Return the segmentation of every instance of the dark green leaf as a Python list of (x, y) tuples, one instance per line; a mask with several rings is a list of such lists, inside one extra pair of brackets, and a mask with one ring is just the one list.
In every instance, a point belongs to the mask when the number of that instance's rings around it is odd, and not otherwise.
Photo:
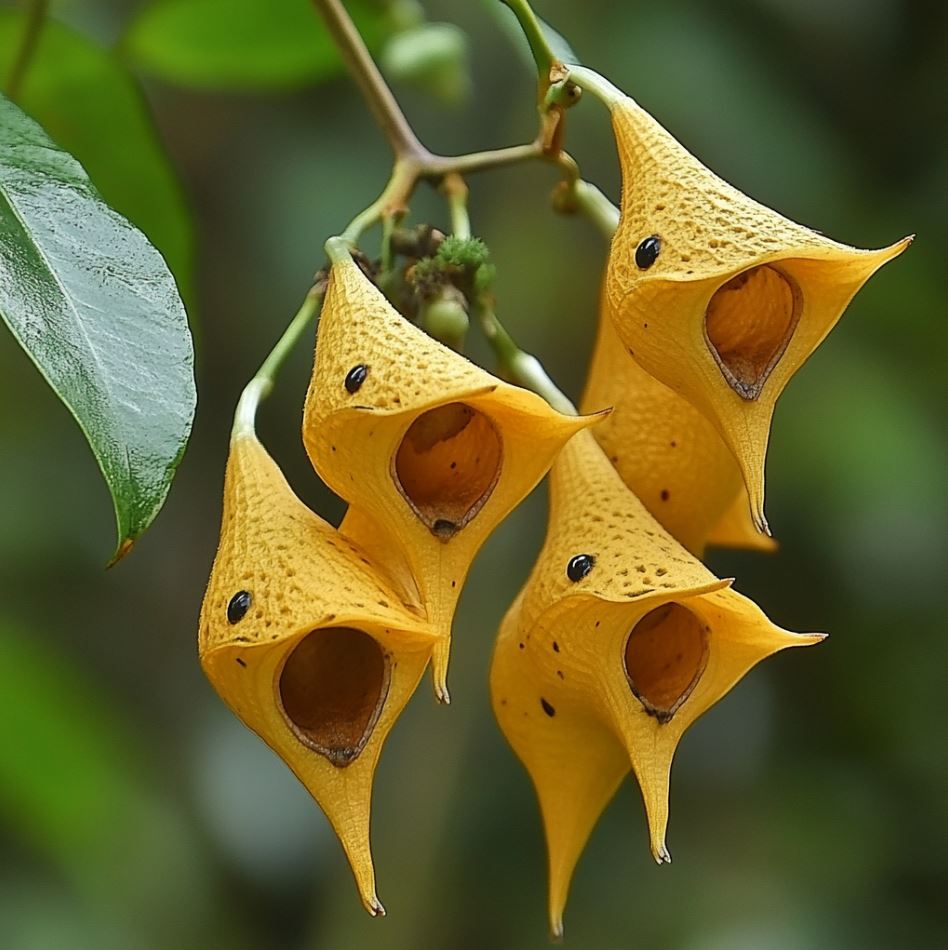
[(79, 423), (89, 441), (111, 491), (117, 517), (120, 555), (145, 530), (160, 509), (188, 439), (195, 405), (192, 345), (186, 316), (173, 279), (161, 257), (142, 234), (103, 202), (77, 161), (52, 143), (41, 127), (5, 98), (0, 96), (0, 315)]
[[(125, 48), (136, 64), (165, 79), (187, 85), (216, 88), (288, 87), (322, 80), (342, 71), (342, 64), (334, 44), (310, 0), (156, 0), (144, 8), (131, 25), (124, 41)], [(371, 49), (380, 40), (384, 30), (382, 5), (365, 0), (345, 4)]]
[[(525, 63), (534, 66), (534, 58), (527, 40), (516, 16), (504, 0), (499, 3), (495, 0), (484, 0), (488, 10), (497, 20), (510, 36), (511, 40), (519, 49)], [(556, 30), (542, 19), (534, 14), (541, 32), (554, 57), (566, 64), (579, 65), (581, 62), (564, 37)]]
[[(18, 104), (44, 127), (53, 139), (80, 161), (106, 202), (137, 225), (164, 255), (186, 298), (191, 286), (192, 234), (181, 189), (166, 160), (150, 120), (144, 100), (127, 70), (110, 52), (52, 19), (45, 25), (18, 96)], [(23, 13), (7, 10), (0, 12), (0, 67), (4, 76), (23, 30)]]
[(551, 50), (557, 59), (568, 65), (580, 65), (581, 61), (571, 47), (567, 40), (555, 29), (541, 18), (537, 17), (537, 21), (544, 36)]

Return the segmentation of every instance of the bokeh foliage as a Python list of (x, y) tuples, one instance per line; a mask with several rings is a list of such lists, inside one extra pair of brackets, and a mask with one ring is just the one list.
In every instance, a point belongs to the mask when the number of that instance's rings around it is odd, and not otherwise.
[[(351, 86), (337, 75), (316, 86), (317, 70), (225, 83), (172, 74), (145, 32), (156, 3), (60, 0), (55, 31), (104, 76), (77, 95), (85, 144), (67, 140), (72, 112), (47, 95), (41, 122), (82, 160), (99, 190), (163, 248), (179, 281), (189, 287), (189, 214), (196, 236), (192, 321), (200, 332), (200, 409), (190, 450), (163, 515), (129, 560), (107, 574), (101, 571), (110, 504), (80, 435), (16, 347), (0, 344), (0, 431), (4, 477), (0, 511), (0, 647), (4, 763), (0, 769), (0, 932), (10, 950), (55, 947), (518, 948), (544, 947), (544, 856), (533, 792), (491, 719), (485, 681), (493, 630), (538, 549), (545, 514), (540, 490), (499, 530), (477, 562), (459, 614), (449, 710), (419, 691), (381, 761), (374, 826), (380, 893), (391, 914), (384, 922), (364, 917), (340, 852), (317, 810), (282, 764), (224, 710), (196, 667), (196, 615), (215, 544), (230, 415), (240, 389), (296, 308), (321, 257), (321, 242), (375, 196), (387, 177), (389, 156)], [(574, 947), (820, 948), (942, 944), (948, 935), (948, 759), (944, 754), (948, 649), (940, 595), (948, 561), (948, 331), (943, 320), (948, 246), (948, 10), (906, 0), (671, 0), (665, 3), (539, 0), (537, 11), (560, 29), (584, 60), (630, 91), (714, 169), (760, 200), (843, 241), (875, 247), (917, 230), (914, 248), (877, 276), (781, 400), (769, 462), (768, 515), (782, 546), (775, 557), (716, 553), (711, 564), (788, 628), (829, 630), (831, 639), (816, 650), (781, 656), (753, 673), (685, 738), (672, 778), (671, 868), (652, 865), (636, 790), (627, 783), (596, 832), (578, 871), (565, 929)], [(592, 226), (548, 212), (549, 168), (510, 169), (472, 181), (472, 220), (497, 262), (499, 313), (572, 396), (578, 394), (591, 341), (603, 247)], [(428, 15), (469, 29), (476, 95), (453, 111), (416, 91), (396, 87), (424, 139), (444, 153), (525, 141), (534, 131), (532, 75), (484, 4), (429, 3)], [(340, 507), (316, 482), (300, 446), (298, 425), (310, 354), (297, 353), (264, 413), (259, 430), (301, 495), (331, 517)], [(616, 195), (614, 150), (604, 114), (592, 100), (569, 115), (568, 141), (586, 176)], [(113, 124), (129, 129), (124, 146), (90, 132), (108, 104)], [(422, 195), (414, 219), (447, 223), (439, 201)], [(147, 77), (134, 119), (124, 76)], [(105, 67), (92, 50), (118, 48)]]

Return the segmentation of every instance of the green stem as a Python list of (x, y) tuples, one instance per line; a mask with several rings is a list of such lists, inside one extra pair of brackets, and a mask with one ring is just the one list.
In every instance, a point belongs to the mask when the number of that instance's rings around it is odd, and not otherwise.
[(600, 74), (586, 67), (571, 64), (568, 68), (569, 74), (569, 79), (581, 88), (590, 92), (601, 100), (611, 110), (617, 102), (628, 97), (625, 93)]
[(489, 303), (481, 300), (476, 307), (483, 334), (494, 351), (502, 373), (514, 382), (535, 392), (543, 398), (555, 409), (564, 414), (575, 415), (577, 411), (572, 403), (553, 382), (539, 361), (533, 356), (521, 350), (500, 322)]
[(550, 161), (559, 166), (569, 180), (578, 174), (575, 163), (564, 151), (554, 155), (548, 154), (538, 142), (528, 144), (455, 156), (445, 156), (428, 153), (423, 159), (412, 156), (397, 159), (389, 182), (375, 201), (353, 218), (340, 235), (354, 247), (364, 232), (389, 215), (404, 211), (419, 181), (423, 179), (442, 182), (452, 175), (461, 175), (508, 166), (535, 159)]
[(384, 217), (404, 210), (419, 178), (418, 164), (413, 160), (408, 158), (396, 160), (390, 180), (376, 200), (352, 219), (340, 236), (351, 245), (355, 246), (364, 232)]
[(515, 15), (527, 40), (539, 74), (542, 80), (548, 81), (550, 70), (557, 59), (549, 45), (537, 19), (527, 0), (501, 0)]
[(357, 83), (397, 157), (412, 156), (423, 158), (429, 154), (418, 139), (371, 56), (362, 38), (340, 0), (313, 0), (337, 46), (350, 72)]
[(272, 390), (277, 375), (287, 356), (318, 312), (325, 294), (324, 284), (318, 284), (310, 290), (297, 313), (256, 374), (243, 390), (235, 414), (231, 437), (253, 436), (255, 432), (255, 419), (259, 403), (269, 395)]
[(420, 177), (434, 178), (453, 173), (464, 174), (488, 170), (546, 157), (539, 140), (526, 144), (453, 156), (430, 154), (421, 166)]
[(442, 186), (442, 190), (448, 203), (452, 232), (456, 237), (467, 239), (471, 237), (471, 230), (468, 206), (468, 189), (460, 175), (452, 174), (446, 178)]
[[(559, 148), (551, 149), (546, 141), (549, 131), (544, 124), (534, 142), (505, 148), (481, 151), (458, 156), (446, 156), (432, 153), (418, 139), (369, 53), (359, 33), (340, 0), (313, 0), (335, 41), (343, 58), (395, 152), (396, 157), (391, 178), (379, 198), (354, 218), (341, 234), (353, 247), (368, 228), (391, 215), (405, 210), (418, 182), (423, 179), (438, 183), (453, 174), (466, 174), (515, 164), (534, 159), (544, 159), (559, 163), (569, 176), (571, 160)], [(526, 0), (505, 0), (514, 12), (539, 56), (538, 65), (555, 62), (535, 17)], [(549, 84), (548, 65), (540, 80), (544, 88)]]
[(7, 96), (16, 101), (28, 68), (36, 49), (48, 12), (49, 0), (31, 0), (27, 9), (23, 32), (7, 77), (5, 88)]
[(593, 184), (581, 179), (563, 182), (554, 193), (554, 208), (558, 211), (569, 214), (582, 213), (594, 223), (607, 240), (611, 240), (619, 224), (620, 209), (607, 198), (605, 194)]

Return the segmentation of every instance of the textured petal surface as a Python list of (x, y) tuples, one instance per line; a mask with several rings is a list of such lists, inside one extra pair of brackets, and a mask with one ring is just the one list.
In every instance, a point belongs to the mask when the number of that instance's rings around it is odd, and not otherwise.
[[(668, 781), (673, 756), (682, 733), (758, 661), (786, 647), (817, 642), (823, 635), (795, 635), (774, 627), (754, 604), (716, 579), (653, 520), (619, 478), (590, 432), (575, 435), (554, 465), (551, 478), (551, 513), (547, 539), (534, 571), (504, 621), (494, 653), (491, 675), (493, 708), (503, 731), (530, 774), (541, 804), (549, 852), (551, 929), (559, 934), (570, 877), (590, 831), (624, 775), (633, 770), (642, 789), (654, 857), (660, 863), (670, 860), (664, 840), (668, 815)], [(568, 576), (566, 566), (578, 550), (593, 555), (593, 567), (577, 581)]]
[(275, 463), (255, 438), (244, 436), (234, 439), (226, 472), (221, 538), (201, 612), (198, 644), (203, 667), (214, 687), (239, 718), (283, 758), (326, 813), (346, 851), (365, 906), (374, 915), (382, 912), (376, 893), (369, 841), (369, 817), (373, 775), (382, 744), (421, 678), (435, 642), (425, 621), (402, 602), (364, 551), (305, 507), (295, 496)]
[(708, 543), (772, 550), (775, 542), (754, 528), (746, 491), (736, 461), (714, 426), (688, 401), (644, 371), (623, 346), (610, 319), (601, 319), (581, 408), (586, 413), (612, 406), (613, 412), (591, 431), (627, 486), (637, 495), (651, 515), (684, 547), (699, 557)]
[[(563, 609), (571, 599), (585, 597), (622, 604), (655, 597), (666, 598), (684, 592), (693, 593), (725, 585), (660, 527), (633, 493), (628, 490), (590, 432), (582, 432), (573, 437), (560, 454), (550, 475), (550, 512), (548, 530), (544, 546), (528, 582), (524, 600), (524, 611), (532, 619), (549, 608)], [(569, 572), (571, 560), (584, 555), (592, 559), (592, 567), (585, 576), (573, 581)]]
[[(834, 326), (852, 297), (877, 268), (906, 248), (908, 239), (878, 251), (858, 250), (830, 240), (758, 204), (713, 174), (630, 98), (615, 103), (612, 113), (624, 184), (619, 227), (614, 238), (606, 276), (606, 306), (627, 349), (647, 372), (685, 398), (713, 423), (733, 453), (747, 487), (755, 524), (763, 529), (764, 463), (775, 401), (794, 374)], [(644, 256), (639, 250), (648, 238), (658, 238), (660, 250)]]
[[(597, 420), (558, 413), (537, 395), (497, 379), (407, 322), (352, 261), (333, 264), (319, 328), (313, 374), (304, 411), (303, 436), (312, 463), (325, 482), (352, 506), (342, 527), (401, 579), (403, 592), (413, 584), (439, 637), (433, 660), (436, 693), (446, 699), (446, 673), (453, 613), (471, 562), (490, 533), (544, 476), (562, 445), (578, 430)], [(365, 367), (358, 387), (346, 386), (353, 367)]]

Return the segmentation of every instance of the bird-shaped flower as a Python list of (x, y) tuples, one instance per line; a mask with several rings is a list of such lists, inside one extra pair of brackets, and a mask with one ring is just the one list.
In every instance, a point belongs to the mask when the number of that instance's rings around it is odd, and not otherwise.
[(424, 333), (401, 316), (352, 259), (345, 245), (335, 238), (326, 245), (333, 262), (319, 327), (313, 374), (305, 404), (303, 430), (305, 447), (320, 477), (352, 507), (340, 528), (370, 550), (404, 586), (403, 596), (422, 607), (438, 637), (432, 658), (436, 696), (448, 701), (446, 678), (453, 613), (471, 562), (490, 533), (544, 476), (559, 450), (572, 435), (598, 418), (567, 415), (554, 410), (538, 395), (498, 379)]
[(402, 604), (365, 552), (308, 509), (293, 493), (275, 462), (251, 433), (233, 438), (225, 481), (221, 537), (202, 608), (199, 632), (199, 653), (206, 675), (227, 705), (287, 763), (324, 811), (345, 849), (364, 905), (374, 916), (385, 912), (377, 897), (369, 837), (370, 807), (374, 773), (384, 741), (420, 681), (435, 643), (425, 619)]
[(796, 635), (774, 626), (753, 603), (716, 578), (657, 524), (623, 483), (590, 432), (581, 432), (567, 445), (551, 469), (549, 533), (533, 572), (502, 624), (491, 669), (492, 701), (500, 726), (532, 778), (539, 800), (548, 844), (550, 925), (555, 935), (562, 933), (562, 916), (572, 871), (595, 823), (625, 775), (632, 769), (642, 789), (654, 858), (660, 863), (670, 861), (665, 842), (668, 811), (668, 783), (673, 754), (684, 731), (760, 660), (786, 647), (816, 643), (822, 634)]
[(632, 99), (618, 94), (610, 103), (623, 180), (620, 222), (611, 246), (605, 283), (607, 307), (625, 347), (646, 371), (689, 401), (713, 423), (737, 460), (748, 491), (754, 523), (764, 531), (764, 464), (774, 404), (790, 379), (832, 329), (855, 293), (880, 266), (903, 251), (911, 241), (910, 237), (881, 250), (859, 250), (831, 240), (755, 202), (706, 168)]
[(774, 540), (758, 531), (751, 520), (747, 494), (737, 463), (715, 427), (685, 399), (643, 370), (623, 346), (610, 319), (602, 316), (580, 408), (585, 413), (612, 406), (612, 413), (591, 431), (627, 486), (637, 495), (651, 515), (685, 548), (700, 558), (707, 544), (771, 551), (776, 547)]

